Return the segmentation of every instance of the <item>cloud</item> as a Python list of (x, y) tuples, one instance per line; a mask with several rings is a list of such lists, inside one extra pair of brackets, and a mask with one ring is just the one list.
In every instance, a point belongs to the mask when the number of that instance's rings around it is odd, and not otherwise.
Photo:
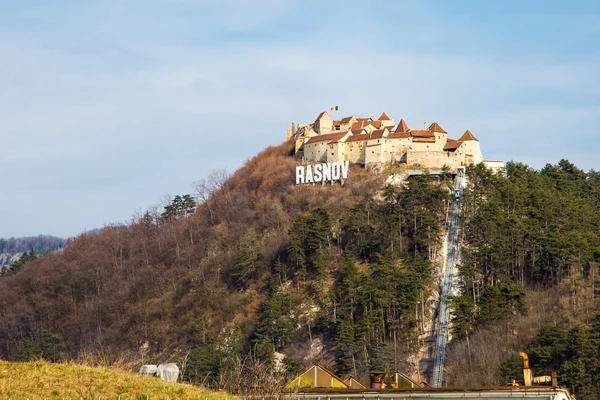
[[(107, 223), (127, 220), (132, 213), (158, 201), (165, 192), (173, 194), (191, 192), (190, 185), (214, 168), (226, 166), (231, 172), (265, 146), (283, 141), (287, 124), (312, 121), (319, 112), (337, 103), (340, 115), (359, 114), (375, 116), (384, 110), (394, 119), (405, 118), (412, 127), (436, 120), (455, 138), (468, 128), (480, 139), (485, 158), (518, 159), (538, 167), (565, 157), (586, 169), (593, 168), (598, 140), (593, 134), (600, 121), (597, 74), (600, 60), (587, 54), (556, 60), (553, 53), (524, 57), (512, 51), (489, 56), (468, 26), (456, 26), (426, 7), (408, 3), (385, 12), (380, 23), (351, 25), (357, 29), (347, 29), (350, 21), (365, 19), (365, 4), (358, 2), (333, 3), (317, 8), (316, 3), (285, 1), (246, 2), (239, 0), (212, 2), (154, 0), (98, 3), (66, 2), (63, 10), (41, 3), (35, 8), (15, 8), (10, 12), (18, 24), (0, 29), (0, 51), (7, 62), (0, 64), (0, 114), (4, 147), (0, 167), (5, 173), (4, 184), (19, 196), (2, 197), (0, 237), (43, 233), (69, 235)], [(419, 21), (430, 15), (430, 23), (421, 29), (406, 21)], [(392, 3), (369, 2), (369, 11)], [(446, 45), (451, 51), (438, 50)]]

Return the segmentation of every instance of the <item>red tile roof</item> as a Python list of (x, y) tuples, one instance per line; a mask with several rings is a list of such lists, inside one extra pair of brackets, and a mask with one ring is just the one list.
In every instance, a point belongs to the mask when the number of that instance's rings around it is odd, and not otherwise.
[(390, 120), (390, 119), (386, 113), (385, 112), (381, 112), (383, 113), (379, 116), (378, 120)]
[(366, 140), (369, 138), (369, 134), (356, 134), (349, 136), (346, 140), (346, 142), (352, 142)]
[(333, 125), (339, 127), (341, 125), (341, 121), (338, 120), (334, 120), (333, 123)]
[(401, 119), (399, 124), (398, 125), (396, 129), (396, 132), (408, 132), (409, 130), (408, 126), (405, 121), (404, 119)]
[(359, 135), (364, 133), (364, 129), (360, 128), (361, 129), (357, 129), (351, 130), (352, 135)]
[(324, 141), (337, 141), (348, 133), (348, 131), (340, 131), (342, 132), (338, 132), (320, 135), (315, 136), (308, 139), (305, 143), (308, 144)]
[(428, 129), (433, 132), (446, 133), (447, 133), (437, 122), (433, 122)]
[(357, 120), (357, 122), (370, 121), (372, 121), (372, 118), (368, 117), (366, 118), (356, 118)]
[(447, 139), (447, 142), (443, 149), (444, 150), (449, 151), (453, 151), (457, 149), (462, 143), (461, 141), (452, 139)]
[(478, 141), (471, 132), (467, 129), (463, 134), (458, 140), (461, 141)]
[(410, 138), (410, 132), (398, 132), (397, 129), (395, 133), (390, 133), (388, 136), (388, 138), (392, 139), (409, 138)]
[(346, 117), (342, 118), (340, 122), (343, 123), (347, 123), (351, 121), (353, 117), (354, 118), (356, 117), (352, 116), (348, 116), (350, 117)]
[(387, 129), (379, 129), (372, 132), (371, 133), (370, 139), (378, 139), (382, 138), (387, 131)]
[(382, 121), (376, 120), (378, 121), (374, 121), (369, 118), (369, 119), (364, 118), (366, 119), (361, 119), (351, 125), (351, 130), (353, 130), (363, 128), (370, 125), (376, 128), (376, 129), (380, 129), (382, 126)]
[(414, 137), (418, 137), (435, 138), (435, 137), (434, 133), (428, 130), (411, 130), (409, 133)]

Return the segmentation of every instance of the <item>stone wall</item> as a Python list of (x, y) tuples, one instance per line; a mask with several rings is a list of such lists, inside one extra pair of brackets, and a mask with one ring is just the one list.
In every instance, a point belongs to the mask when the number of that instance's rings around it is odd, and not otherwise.
[(345, 149), (346, 160), (351, 161), (349, 162), (355, 163), (364, 164), (365, 156), (365, 149), (366, 147), (364, 142), (360, 141), (353, 141), (355, 142), (344, 143)]
[(446, 165), (451, 168), (455, 168), (459, 166), (463, 165), (461, 158), (455, 157), (453, 153), (449, 152), (431, 151), (408, 151), (406, 160), (407, 166), (412, 166), (416, 164), (424, 168), (440, 168)]
[(319, 162), (325, 162), (327, 159), (328, 142), (326, 140), (324, 141), (316, 142), (308, 144), (304, 143), (304, 154), (303, 161), (306, 162), (316, 161)]

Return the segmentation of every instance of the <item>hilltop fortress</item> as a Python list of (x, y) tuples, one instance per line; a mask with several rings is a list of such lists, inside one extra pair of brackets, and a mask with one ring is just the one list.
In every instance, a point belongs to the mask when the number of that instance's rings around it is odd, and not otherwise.
[(348, 161), (363, 165), (368, 169), (381, 169), (384, 165), (397, 163), (415, 167), (438, 169), (446, 166), (452, 169), (482, 162), (489, 168), (495, 171), (504, 169), (504, 162), (495, 160), (483, 160), (479, 142), (468, 129), (456, 140), (447, 137), (447, 132), (436, 122), (425, 128), (419, 130), (410, 128), (402, 118), (397, 125), (384, 111), (377, 120), (352, 116), (334, 121), (328, 112), (322, 112), (313, 123), (288, 126), (286, 130), (286, 138), (295, 140), (295, 155), (305, 163), (314, 162), (337, 162)]

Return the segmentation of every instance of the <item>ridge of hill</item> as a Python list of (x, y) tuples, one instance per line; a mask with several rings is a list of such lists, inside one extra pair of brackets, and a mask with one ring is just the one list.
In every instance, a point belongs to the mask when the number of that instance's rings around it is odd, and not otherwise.
[(66, 398), (73, 399), (79, 398), (92, 399), (104, 398), (135, 399), (186, 399), (235, 400), (235, 397), (221, 392), (214, 392), (200, 389), (192, 385), (176, 383), (167, 383), (153, 377), (142, 376), (112, 368), (91, 367), (69, 363), (60, 364), (41, 361), (22, 363), (12, 363), (0, 360), (0, 398), (26, 399)]
[[(194, 209), (188, 195), (178, 196), (164, 210), (150, 210), (132, 224), (107, 226), (94, 235), (80, 235), (60, 253), (49, 254), (28, 263), (15, 275), (0, 278), (0, 355), (13, 361), (41, 357), (51, 360), (79, 359), (106, 365), (118, 362), (135, 370), (142, 362), (178, 361), (185, 381), (239, 393), (280, 388), (282, 383), (301, 368), (317, 361), (339, 374), (368, 379), (369, 369), (400, 370), (423, 380), (428, 378), (423, 360), (416, 358), (436, 320), (435, 305), (439, 282), (437, 275), (451, 200), (452, 178), (445, 173), (435, 179), (426, 174), (387, 186), (388, 171), (376, 175), (354, 164), (344, 185), (294, 185), (293, 142), (265, 149), (229, 177), (216, 173), (197, 185), (202, 202)], [(501, 383), (520, 369), (514, 357), (516, 349), (530, 350), (532, 366), (540, 371), (559, 369), (559, 380), (586, 400), (595, 400), (594, 376), (600, 356), (600, 320), (596, 331), (594, 312), (599, 310), (596, 286), (600, 259), (600, 174), (593, 171), (586, 173), (564, 160), (537, 171), (519, 163), (507, 162), (505, 174), (494, 174), (482, 165), (467, 167), (468, 182), (461, 211), (462, 262), (459, 267), (463, 284), (459, 295), (452, 297), (452, 336), (446, 382)], [(554, 305), (553, 312), (533, 318), (536, 299)], [(510, 326), (510, 340), (482, 340), (494, 334)], [(469, 364), (459, 362), (466, 346)], [(561, 349), (544, 358), (550, 346)], [(489, 368), (488, 375), (477, 374), (478, 368)], [(490, 342), (502, 347), (492, 352)], [(555, 302), (549, 294), (562, 294)], [(461, 381), (456, 371), (468, 378)]]
[(36, 254), (42, 254), (47, 251), (57, 251), (65, 247), (71, 239), (66, 239), (49, 235), (39, 235), (37, 236), (13, 238), (0, 238), (0, 266), (8, 266), (19, 259), (23, 253), (33, 250)]

